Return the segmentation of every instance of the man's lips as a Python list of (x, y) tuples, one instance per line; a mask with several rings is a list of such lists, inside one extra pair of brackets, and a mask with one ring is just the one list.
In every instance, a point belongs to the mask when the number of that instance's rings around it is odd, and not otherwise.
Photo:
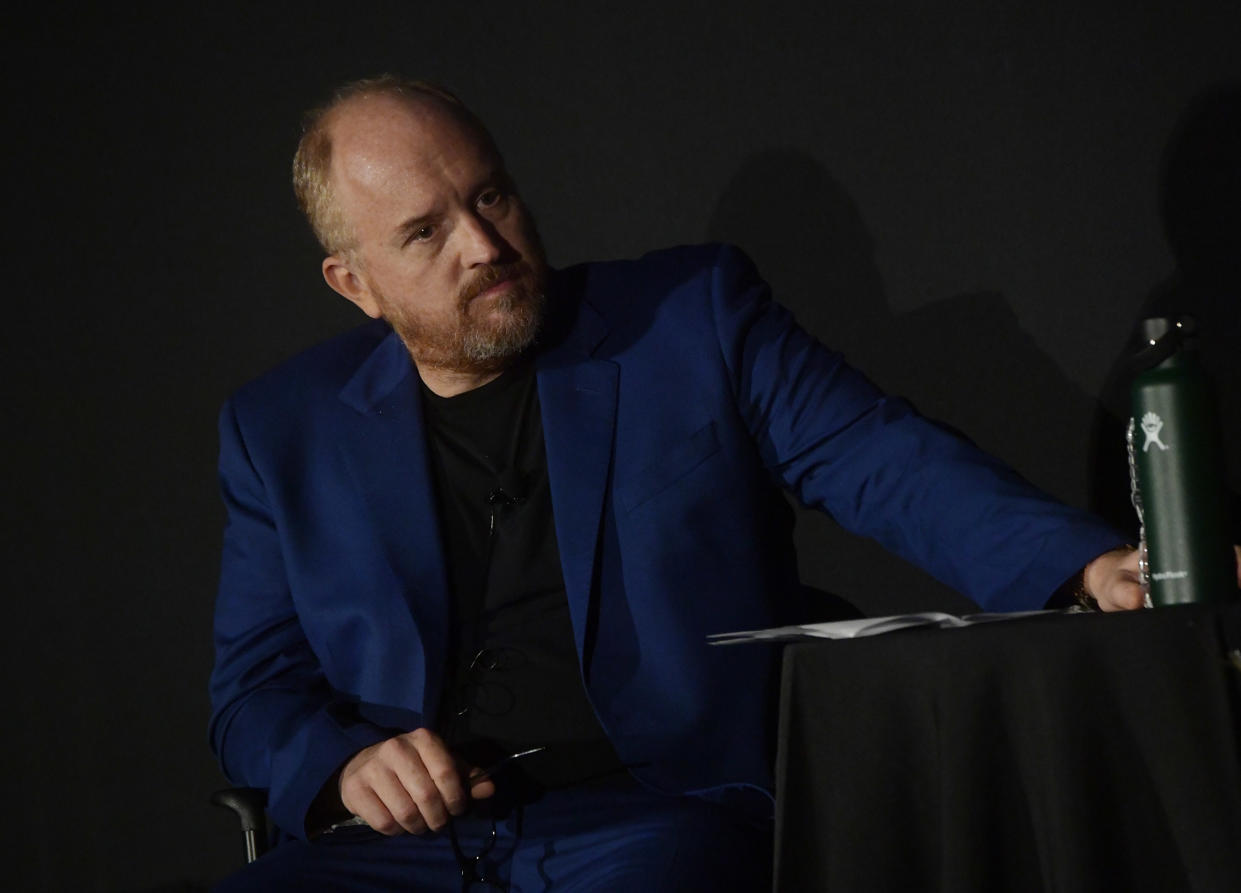
[(497, 267), (492, 267), (484, 271), (461, 292), (460, 305), (463, 309), (474, 303), (479, 298), (495, 300), (503, 296), (517, 297), (533, 283), (533, 273), (527, 264), (515, 263)]
[(477, 300), (481, 300), (485, 303), (489, 300), (494, 300), (506, 296), (511, 296), (520, 291), (521, 275), (520, 271), (515, 271), (505, 277), (486, 286), (472, 294), (466, 301), (466, 305), (472, 304)]
[(483, 298), (500, 294), (509, 290), (516, 280), (517, 276), (510, 276), (495, 283), (479, 293), (476, 297)]

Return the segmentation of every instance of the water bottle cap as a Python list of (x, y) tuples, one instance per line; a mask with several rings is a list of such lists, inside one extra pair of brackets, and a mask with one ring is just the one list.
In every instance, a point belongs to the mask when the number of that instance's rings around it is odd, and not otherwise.
[(1139, 329), (1141, 340), (1137, 351), (1131, 359), (1132, 370), (1137, 373), (1154, 368), (1186, 348), (1192, 348), (1196, 328), (1192, 317), (1182, 316), (1174, 319), (1167, 317), (1153, 317), (1142, 320)]
[(1182, 341), (1195, 334), (1195, 326), (1193, 318), (1189, 316), (1182, 316), (1175, 319), (1167, 317), (1152, 317), (1143, 319), (1139, 327), (1142, 340), (1145, 345), (1153, 345), (1170, 333), (1174, 333), (1178, 341)]
[(1154, 344), (1167, 333), (1172, 326), (1172, 321), (1165, 317), (1155, 317), (1142, 320), (1139, 326), (1140, 337), (1145, 344), (1150, 345)]

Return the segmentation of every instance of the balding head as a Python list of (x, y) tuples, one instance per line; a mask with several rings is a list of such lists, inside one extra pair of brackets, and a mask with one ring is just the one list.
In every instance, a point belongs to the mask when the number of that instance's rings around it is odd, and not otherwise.
[(448, 120), (473, 132), (489, 151), (495, 152), (494, 143), (483, 124), (449, 91), (432, 83), (389, 75), (351, 82), (338, 89), (327, 103), (307, 113), (302, 136), (293, 161), (293, 186), (298, 201), (324, 251), (330, 255), (349, 255), (356, 246), (356, 236), (337, 199), (333, 179), (333, 159), (347, 143), (351, 149), (368, 149), (364, 142), (392, 135), (392, 128), (385, 125), (396, 119), (417, 120), (431, 123), (433, 119)]
[(532, 343), (541, 322), (546, 265), (537, 231), (489, 136), (473, 116), (448, 95), (415, 83), (383, 79), (353, 84), (313, 118), (294, 163), (299, 198), (328, 254), (320, 265), (327, 284), (370, 316), (386, 319), (406, 345), (425, 382), (434, 389), (453, 377), (452, 386), (474, 387), (501, 370)]

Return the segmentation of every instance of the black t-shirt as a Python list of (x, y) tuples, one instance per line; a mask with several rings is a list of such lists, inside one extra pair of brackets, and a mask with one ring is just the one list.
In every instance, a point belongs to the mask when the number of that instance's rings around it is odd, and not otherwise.
[(587, 700), (573, 635), (554, 527), (537, 387), (532, 363), (525, 359), (488, 384), (450, 398), (439, 397), (424, 386), (422, 392), (452, 598), (450, 655), (439, 725), (450, 746), (473, 764), (485, 767), (507, 754), (542, 745), (548, 748), (505, 773), (541, 790), (592, 779), (621, 776), (622, 766)]

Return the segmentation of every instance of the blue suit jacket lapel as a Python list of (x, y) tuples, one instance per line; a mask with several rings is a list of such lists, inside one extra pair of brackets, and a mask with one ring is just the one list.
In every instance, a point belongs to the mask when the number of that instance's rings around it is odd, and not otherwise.
[[(605, 496), (612, 458), (618, 393), (618, 368), (613, 362), (590, 359), (590, 353), (607, 332), (603, 318), (583, 300), (576, 307), (572, 330), (556, 344), (540, 353), (536, 367), (556, 534), (578, 651), (582, 652)], [(577, 294), (564, 295), (566, 301), (580, 301)]]
[[(439, 670), (445, 663), (448, 619), (448, 587), (443, 545), (438, 523), (417, 376), (404, 345), (395, 333), (389, 333), (340, 393), (340, 399), (359, 413), (358, 423), (350, 428), (340, 446), (347, 464), (369, 508), (376, 537), (381, 541), (419, 631), (427, 672), (422, 682), (424, 710), (431, 713), (438, 698)], [(392, 695), (406, 689), (409, 679), (393, 679), (379, 684), (394, 686)], [(405, 702), (403, 696), (391, 702)]]

